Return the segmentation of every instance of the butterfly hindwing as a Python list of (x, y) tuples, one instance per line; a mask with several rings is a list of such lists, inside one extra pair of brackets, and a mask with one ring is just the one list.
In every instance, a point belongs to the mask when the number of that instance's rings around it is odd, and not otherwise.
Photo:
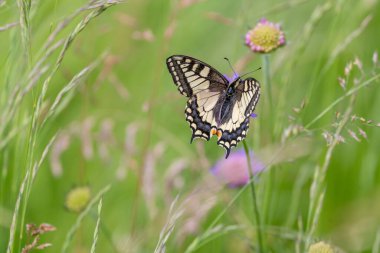
[(217, 144), (222, 147), (226, 149), (226, 159), (229, 155), (230, 151), (232, 147), (236, 147), (238, 143), (246, 137), (248, 131), (249, 125), (249, 118), (245, 118), (245, 119), (236, 129), (231, 131), (229, 130), (224, 130), (222, 133), (221, 137), (218, 141)]
[(210, 122), (204, 121), (199, 114), (197, 101), (195, 97), (193, 97), (188, 100), (185, 111), (186, 119), (188, 122), (192, 130), (192, 135), (190, 143), (191, 142), (192, 142), (194, 138), (202, 138), (208, 141), (210, 138), (210, 132), (212, 127), (213, 127)]

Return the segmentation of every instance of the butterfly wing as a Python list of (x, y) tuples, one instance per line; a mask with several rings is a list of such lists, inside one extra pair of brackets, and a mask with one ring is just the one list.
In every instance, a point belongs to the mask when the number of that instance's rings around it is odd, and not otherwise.
[(185, 111), (186, 118), (192, 130), (191, 142), (195, 138), (202, 138), (208, 141), (213, 133), (218, 136), (218, 144), (226, 149), (226, 158), (228, 157), (231, 148), (236, 146), (238, 142), (244, 139), (248, 130), (250, 116), (254, 110), (260, 95), (260, 86), (257, 80), (250, 78), (246, 79), (237, 87), (234, 97), (230, 102), (230, 114), (227, 120), (221, 124), (220, 119), (216, 119), (222, 101), (229, 83), (225, 77), (209, 65), (201, 61), (188, 56), (179, 55), (175, 55), (167, 58), (167, 66), (172, 76), (174, 82), (177, 86), (180, 93), (189, 98)]
[(192, 130), (191, 143), (194, 138), (202, 138), (206, 140), (210, 139), (210, 132), (212, 128), (216, 128), (216, 120), (213, 110), (220, 97), (225, 91), (228, 86), (229, 82), (226, 78), (211, 66), (201, 61), (187, 56), (179, 55), (175, 55), (167, 58), (167, 66), (172, 76), (173, 80), (181, 94), (189, 97), (185, 111), (186, 118)]
[(254, 110), (259, 99), (260, 95), (260, 84), (256, 79), (252, 78), (247, 78), (236, 88), (236, 92), (233, 99), (230, 101), (231, 105), (230, 117), (220, 126), (218, 128), (222, 133), (217, 143), (219, 145), (226, 149), (226, 159), (229, 155), (231, 147), (236, 147), (238, 143), (246, 137), (248, 130), (250, 117)]
[[(177, 86), (180, 93), (188, 97), (192, 97), (192, 96), (201, 92), (220, 92), (224, 91), (227, 87), (229, 83), (227, 79), (215, 69), (209, 65), (201, 61), (188, 56), (180, 55), (174, 55), (167, 58), (167, 65), (168, 69), (172, 76), (174, 82)], [(204, 96), (208, 96), (205, 93)]]

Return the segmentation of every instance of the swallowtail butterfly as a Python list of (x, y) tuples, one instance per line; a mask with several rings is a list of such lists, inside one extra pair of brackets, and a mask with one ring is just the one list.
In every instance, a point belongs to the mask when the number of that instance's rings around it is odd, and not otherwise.
[(191, 142), (196, 138), (202, 138), (208, 141), (213, 135), (217, 135), (218, 139), (217, 144), (226, 149), (226, 158), (228, 157), (232, 147), (236, 147), (238, 143), (246, 137), (248, 130), (250, 117), (254, 110), (260, 95), (260, 84), (256, 79), (252, 78), (242, 79), (238, 77), (231, 82), (214, 68), (207, 64), (201, 61), (188, 56), (180, 55), (172, 55), (166, 61), (168, 69), (172, 76), (174, 82), (177, 86), (180, 93), (189, 98), (185, 110), (186, 119), (190, 125), (192, 132)]

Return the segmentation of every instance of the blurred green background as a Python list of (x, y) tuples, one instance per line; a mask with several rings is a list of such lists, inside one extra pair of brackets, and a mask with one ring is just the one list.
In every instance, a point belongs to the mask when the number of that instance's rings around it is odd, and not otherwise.
[[(199, 140), (189, 145), (191, 132), (183, 114), (187, 99), (179, 94), (166, 68), (165, 59), (172, 54), (184, 54), (203, 60), (223, 73), (231, 76), (232, 72), (223, 57), (228, 57), (239, 74), (261, 67), (266, 56), (270, 67), (250, 74), (261, 82), (262, 94), (247, 139), (248, 146), (266, 167), (255, 179), (258, 206), (261, 217), (264, 252), (307, 252), (310, 245), (320, 241), (330, 244), (336, 252), (380, 252), (380, 134), (379, 65), (376, 52), (379, 48), (380, 5), (378, 0), (356, 0), (230, 1), (204, 0), (148, 1), (58, 1), (0, 0), (0, 252), (18, 252), (32, 241), (25, 230), (26, 224), (50, 223), (57, 230), (41, 235), (40, 243), (53, 243), (45, 252), (60, 252), (68, 244), (67, 252), (89, 252), (98, 218), (99, 191), (109, 186), (103, 196), (96, 252), (154, 252), (161, 234), (170, 236), (163, 244), (168, 252), (259, 252), (251, 194), (248, 187), (237, 189), (226, 186), (209, 172), (218, 159), (224, 159), (224, 150), (216, 145), (216, 138), (206, 142)], [(262, 18), (280, 24), (286, 36), (286, 45), (265, 56), (251, 52), (244, 44), (244, 35)], [(68, 193), (77, 187), (87, 187), (94, 201), (82, 215), (67, 207)], [(273, 110), (268, 106), (266, 72), (272, 85)], [(347, 81), (344, 89), (339, 84), (339, 77)]]

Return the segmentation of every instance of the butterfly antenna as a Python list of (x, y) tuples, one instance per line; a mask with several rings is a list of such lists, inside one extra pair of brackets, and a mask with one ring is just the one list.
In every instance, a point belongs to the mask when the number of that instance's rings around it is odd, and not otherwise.
[(235, 77), (236, 77), (240, 76), (235, 72), (233, 67), (232, 66), (231, 62), (230, 61), (227, 57), (224, 57), (224, 58), (228, 63), (233, 72)]
[(258, 68), (252, 71), (250, 71), (242, 75), (241, 77), (243, 77), (251, 73), (255, 72), (262, 69), (261, 68), (261, 67)]

